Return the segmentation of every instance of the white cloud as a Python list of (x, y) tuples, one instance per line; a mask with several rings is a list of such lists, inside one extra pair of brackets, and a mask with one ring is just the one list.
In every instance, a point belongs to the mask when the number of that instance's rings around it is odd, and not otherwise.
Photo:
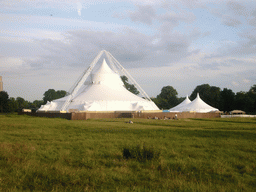
[(79, 2), (77, 2), (77, 11), (79, 16), (81, 16), (82, 4)]
[(239, 86), (239, 83), (238, 83), (234, 81), (232, 81), (232, 85), (237, 86), (235, 87)]
[(247, 84), (251, 82), (251, 81), (247, 79), (243, 79), (243, 82)]
[(23, 58), (6, 57), (0, 57), (0, 69), (3, 70), (15, 68), (22, 66), (22, 64), (25, 62), (21, 59)]

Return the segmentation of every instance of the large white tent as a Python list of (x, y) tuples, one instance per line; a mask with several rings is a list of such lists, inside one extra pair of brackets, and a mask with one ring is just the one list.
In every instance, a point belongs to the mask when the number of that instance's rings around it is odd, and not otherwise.
[(191, 103), (190, 98), (189, 100), (188, 96), (186, 96), (186, 99), (178, 105), (170, 109), (169, 108), (169, 112), (178, 112), (186, 110), (185, 109), (187, 104)]
[(193, 101), (186, 104), (182, 105), (179, 107), (177, 106), (169, 110), (170, 112), (174, 112), (175, 109), (175, 112), (191, 112), (204, 113), (220, 111), (218, 109), (211, 106), (207, 104), (200, 98), (199, 93), (198, 92), (196, 99), (193, 100)]
[[(73, 110), (80, 111), (132, 111), (155, 110), (159, 110), (155, 104), (147, 95), (143, 98), (136, 95), (132, 93), (125, 88), (123, 83), (118, 73), (112, 70), (104, 58), (102, 63), (99, 67), (95, 69), (94, 67), (97, 62), (102, 54), (99, 54), (98, 57), (85, 72), (78, 82), (75, 85), (71, 93), (71, 94), (59, 99), (51, 101), (46, 104), (41, 106), (38, 112), (55, 111), (69, 111)], [(117, 71), (116, 66), (115, 68), (112, 62), (112, 68)], [(141, 92), (145, 94), (145, 92), (139, 87)], [(109, 52), (103, 51), (105, 53), (109, 56)], [(111, 57), (110, 61), (114, 59)], [(124, 69), (121, 67), (122, 71)]]

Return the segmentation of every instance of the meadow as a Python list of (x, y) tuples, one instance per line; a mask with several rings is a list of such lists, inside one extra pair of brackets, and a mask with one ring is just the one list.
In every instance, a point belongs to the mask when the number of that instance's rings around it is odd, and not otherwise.
[[(132, 119), (133, 124), (127, 123), (130, 119), (94, 119), (83, 121), (72, 121), (56, 118), (55, 119), (13, 115), (0, 115), (0, 191), (256, 191), (256, 118), (198, 119), (161, 120), (139, 119)], [(124, 156), (124, 150), (144, 147), (150, 148), (152, 153), (157, 154), (155, 158), (141, 160)]]

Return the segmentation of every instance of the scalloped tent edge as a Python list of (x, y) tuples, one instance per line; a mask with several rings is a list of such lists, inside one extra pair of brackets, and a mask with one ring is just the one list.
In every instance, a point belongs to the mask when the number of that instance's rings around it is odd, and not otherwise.
[(202, 113), (215, 112), (219, 111), (218, 109), (211, 106), (206, 103), (200, 98), (199, 93), (197, 93), (197, 96), (193, 101), (186, 104), (181, 104), (184, 102), (188, 99), (188, 95), (187, 97), (182, 103), (175, 107), (170, 109), (169, 111), (172, 112), (193, 112)]

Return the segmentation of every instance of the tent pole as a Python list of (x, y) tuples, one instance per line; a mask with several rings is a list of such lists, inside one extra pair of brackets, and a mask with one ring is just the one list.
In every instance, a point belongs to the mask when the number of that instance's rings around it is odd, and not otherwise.
[(84, 83), (87, 78), (95, 66), (95, 65), (98, 61), (102, 55), (105, 51), (106, 50), (104, 50), (100, 52), (93, 61), (90, 65), (84, 72), (82, 76), (77, 82), (70, 94), (68, 99), (66, 100), (61, 109), (61, 111), (65, 111), (67, 107), (70, 103), (76, 94)]
[(123, 66), (111, 55), (112, 54), (108, 52), (108, 53), (115, 62), (115, 63), (120, 69), (120, 70), (124, 72), (124, 74), (128, 76), (128, 80), (129, 78), (134, 85), (135, 83), (135, 85), (139, 90), (144, 98), (150, 101), (152, 101), (148, 95), (146, 93), (133, 78)]

